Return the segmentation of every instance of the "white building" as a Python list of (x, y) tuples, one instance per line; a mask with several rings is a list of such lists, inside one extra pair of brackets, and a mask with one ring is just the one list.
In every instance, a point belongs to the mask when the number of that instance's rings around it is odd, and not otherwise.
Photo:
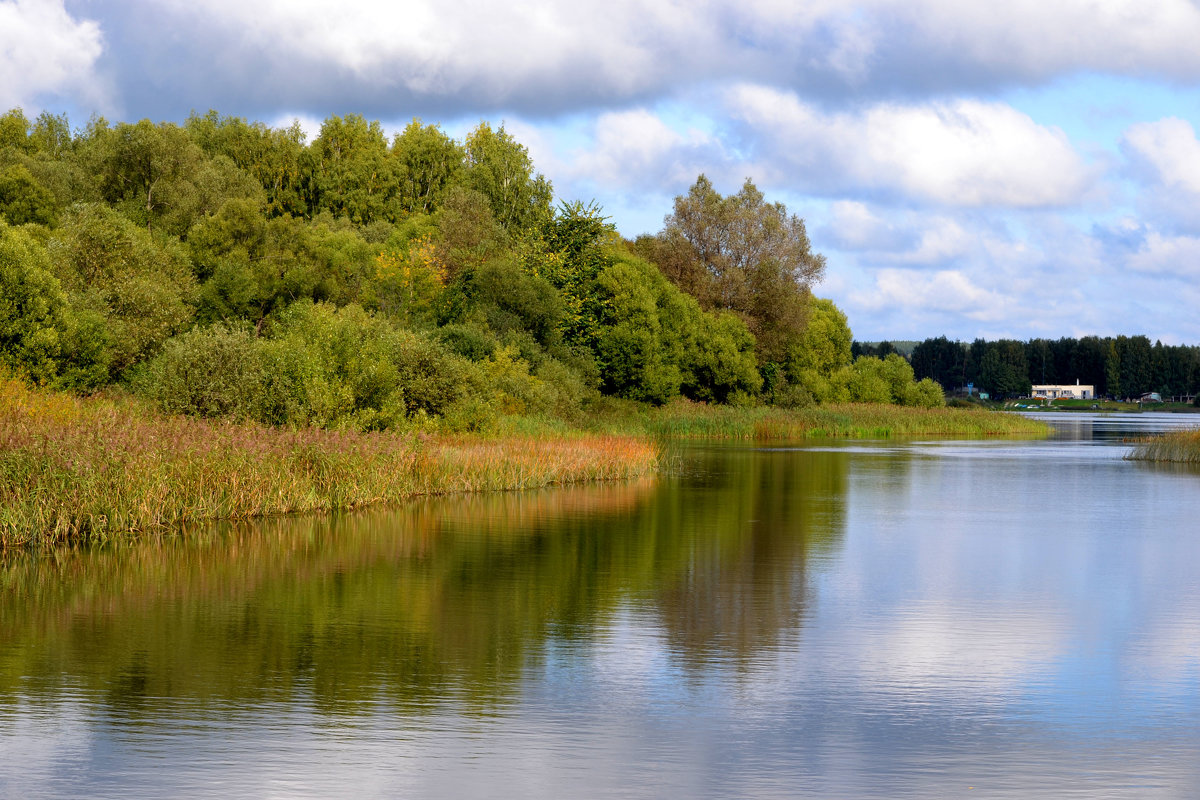
[(1053, 400), (1062, 398), (1067, 399), (1090, 400), (1095, 398), (1094, 385), (1080, 385), (1077, 380), (1076, 385), (1032, 385), (1031, 397)]

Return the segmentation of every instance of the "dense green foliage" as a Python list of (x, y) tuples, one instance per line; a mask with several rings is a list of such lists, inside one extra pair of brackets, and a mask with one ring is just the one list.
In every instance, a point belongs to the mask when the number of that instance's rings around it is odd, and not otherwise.
[(916, 382), (904, 362), (849, 359), (850, 331), (842, 312), (808, 292), (825, 261), (811, 250), (803, 222), (747, 182), (738, 193), (723, 198), (703, 176), (680, 198), (660, 235), (623, 242), (595, 204), (555, 203), (551, 186), (510, 132), (483, 122), (460, 142), (416, 119), (390, 141), (379, 123), (356, 115), (328, 118), (311, 144), (297, 124), (282, 130), (211, 112), (173, 123), (93, 121), (73, 133), (64, 118), (45, 114), (32, 121), (15, 109), (0, 119), (0, 362), (40, 383), (87, 393), (121, 382), (173, 412), (293, 427), (487, 429), (506, 414), (579, 421), (603, 395), (658, 405), (680, 398), (739, 406), (853, 401), (940, 405), (938, 388)]

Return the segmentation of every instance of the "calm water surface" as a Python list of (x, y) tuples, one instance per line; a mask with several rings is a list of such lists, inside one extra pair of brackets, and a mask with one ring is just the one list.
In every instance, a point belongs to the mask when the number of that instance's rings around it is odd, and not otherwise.
[(1195, 419), (1155, 415), (1094, 417), (1060, 414), (1056, 439), (1036, 442), (832, 442), (791, 446), (699, 445), (679, 450), (672, 474), (641, 483), (450, 499), (355, 515), (284, 520), (80, 552), (9, 556), (0, 566), (0, 797), (1195, 797), (1200, 795), (1200, 473), (1125, 462), (1122, 437)]

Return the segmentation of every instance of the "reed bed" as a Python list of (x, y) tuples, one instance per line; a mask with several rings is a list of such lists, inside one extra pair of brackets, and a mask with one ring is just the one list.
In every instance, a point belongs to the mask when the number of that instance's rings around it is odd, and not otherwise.
[(1137, 440), (1132, 450), (1126, 457), (1132, 460), (1195, 464), (1200, 463), (1200, 428), (1189, 428)]
[(595, 434), (562, 434), (544, 438), (514, 435), (499, 438), (443, 437), (411, 433), (365, 433), (311, 429), (291, 430), (159, 415), (132, 401), (77, 398), (27, 387), (18, 380), (0, 378), (0, 547), (104, 539), (116, 533), (174, 527), (189, 520), (230, 519), (348, 508), (448, 492), (524, 489), (557, 484), (635, 477), (657, 468), (658, 446), (642, 437)]
[(639, 422), (648, 433), (669, 438), (725, 438), (755, 440), (773, 440), (838, 437), (853, 438), (883, 438), (909, 436), (939, 436), (971, 438), (996, 437), (1040, 437), (1048, 434), (1049, 428), (1044, 423), (1016, 414), (975, 409), (927, 408), (857, 404), (830, 405), (792, 410), (765, 407), (737, 408), (682, 402), (676, 402), (643, 416)]

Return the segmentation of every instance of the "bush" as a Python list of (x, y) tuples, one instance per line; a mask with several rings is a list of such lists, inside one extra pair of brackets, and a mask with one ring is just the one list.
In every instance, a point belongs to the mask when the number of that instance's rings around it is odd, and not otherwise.
[(292, 305), (269, 326), (267, 337), (258, 338), (247, 324), (218, 324), (172, 339), (150, 366), (138, 387), (168, 411), (202, 416), (257, 420), (266, 424), (371, 430), (400, 427), (414, 420), (440, 416), (466, 396), (486, 394), (479, 368), (436, 342), (396, 327), (354, 305), (339, 310), (329, 305), (303, 302)]
[(211, 327), (196, 329), (168, 341), (139, 381), (142, 392), (152, 398), (165, 412), (213, 418), (221, 417), (239, 420), (263, 420), (264, 362), (262, 349), (248, 326), (230, 326), (219, 323)]
[(478, 326), (470, 324), (453, 324), (437, 329), (434, 336), (452, 352), (472, 361), (481, 361), (490, 357), (496, 352), (497, 342), (492, 334)]
[(6, 218), (10, 224), (19, 225), (30, 223), (50, 225), (54, 222), (55, 210), (55, 200), (53, 195), (37, 181), (27, 168), (20, 164), (15, 164), (0, 173), (0, 217)]
[(190, 324), (193, 313), (192, 302), (195, 298), (195, 285), (188, 256), (178, 241), (160, 240), (111, 209), (97, 204), (74, 207), (51, 245), (54, 268), (75, 309), (87, 308), (104, 325), (109, 351), (106, 357), (114, 377), (134, 364), (155, 354), (164, 341)]
[(942, 387), (930, 378), (925, 378), (915, 384), (912, 394), (910, 405), (933, 408), (946, 406), (945, 396)]
[(0, 219), (0, 361), (38, 381), (47, 381), (57, 374), (63, 350), (63, 339), (69, 329), (67, 299), (58, 280), (51, 274), (50, 265), (45, 249), (28, 231), (10, 226)]
[(619, 261), (603, 271), (596, 280), (596, 290), (602, 314), (596, 349), (605, 391), (622, 397), (662, 404), (679, 394), (682, 376), (679, 366), (667, 360), (658, 310), (658, 288), (654, 279), (665, 280), (645, 262)]
[(941, 407), (946, 403), (940, 385), (928, 378), (916, 383), (911, 365), (900, 355), (893, 353), (882, 359), (874, 356), (860, 356), (849, 369), (840, 372), (844, 377), (850, 400), (854, 402), (895, 404), (908, 406)]

